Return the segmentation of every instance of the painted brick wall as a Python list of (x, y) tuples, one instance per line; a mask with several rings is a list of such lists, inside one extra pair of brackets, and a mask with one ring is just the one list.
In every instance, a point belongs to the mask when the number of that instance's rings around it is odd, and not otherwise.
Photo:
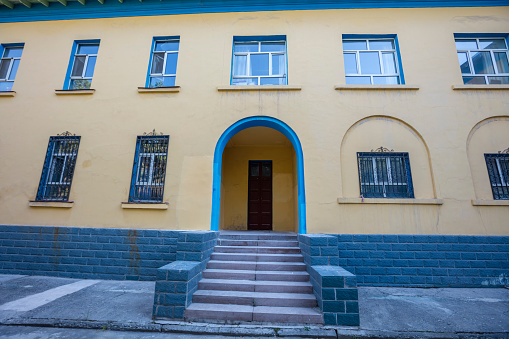
[(465, 287), (493, 287), (509, 285), (509, 236), (449, 236), (427, 235), (373, 235), (347, 234), (338, 236), (339, 265), (357, 276), (357, 282), (359, 286)]

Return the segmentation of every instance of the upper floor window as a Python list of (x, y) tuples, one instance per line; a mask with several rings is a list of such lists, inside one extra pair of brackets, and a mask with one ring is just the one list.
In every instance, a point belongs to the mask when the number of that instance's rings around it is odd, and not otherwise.
[(233, 64), (231, 84), (234, 85), (287, 85), (286, 40), (286, 36), (272, 36), (270, 37), (234, 37), (233, 56)]
[(137, 141), (130, 189), (129, 202), (152, 203), (159, 203), (163, 201), (164, 185), (166, 173), (166, 169), (169, 135), (156, 135), (155, 131), (150, 135), (138, 136)]
[(485, 158), (493, 194), (494, 200), (505, 200), (509, 199), (509, 153), (497, 153), (493, 154), (485, 154)]
[(348, 36), (348, 38), (343, 37), (343, 50), (346, 80), (346, 84), (359, 85), (364, 85), (375, 84), (373, 85), (399, 84), (403, 83), (399, 67), (399, 57), (397, 51), (397, 41), (393, 38), (382, 37), (378, 38), (361, 39), (354, 36)]
[(509, 57), (506, 39), (502, 38), (456, 38), (455, 40), (459, 62), (464, 84), (509, 84), (509, 66), (508, 57)]
[(380, 148), (375, 152), (359, 152), (357, 153), (361, 195), (365, 198), (414, 198), (413, 187), (408, 153), (397, 153)]
[(176, 73), (179, 47), (179, 42), (178, 38), (154, 38), (151, 61), (149, 68), (150, 69), (147, 87), (168, 87), (175, 86)]
[(45, 201), (68, 201), (77, 157), (80, 140), (80, 136), (75, 136), (67, 132), (60, 135), (50, 137), (47, 151), (42, 173), (37, 194), (36, 200)]
[(0, 45), (0, 52), (1, 56), (0, 65), (0, 91), (11, 91), (13, 86), (23, 50), (23, 45)]
[(67, 85), (66, 88), (71, 89), (90, 89), (97, 57), (99, 46), (99, 42), (95, 40), (93, 41), (76, 42), (73, 47), (72, 66), (70, 74), (66, 81)]

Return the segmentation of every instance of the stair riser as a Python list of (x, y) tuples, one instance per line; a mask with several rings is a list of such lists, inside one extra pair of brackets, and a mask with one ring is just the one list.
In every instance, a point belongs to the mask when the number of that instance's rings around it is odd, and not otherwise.
[(233, 261), (247, 261), (270, 262), (304, 262), (303, 256), (288, 256), (283, 254), (279, 255), (250, 254), (245, 254), (237, 255), (229, 253), (212, 253), (211, 258), (212, 260)]
[(269, 285), (241, 284), (236, 284), (235, 282), (229, 283), (223, 283), (219, 284), (215, 283), (207, 283), (199, 282), (198, 289), (203, 290), (210, 290), (233, 291), (258, 292), (283, 293), (313, 293), (312, 286), (301, 286)]
[(257, 253), (278, 254), (300, 254), (300, 249), (296, 248), (272, 248), (250, 247), (246, 248), (242, 247), (237, 247), (233, 246), (225, 247), (216, 246), (214, 251), (217, 253), (249, 253), (253, 254)]
[(255, 280), (255, 273), (233, 272), (207, 272), (206, 269), (203, 273), (203, 278), (212, 279), (227, 279), (234, 280), (232, 279), (249, 280)]
[(221, 234), (219, 238), (219, 240), (228, 240), (226, 239), (235, 240), (267, 240), (288, 241), (298, 241), (298, 239), (296, 235), (263, 235), (249, 234), (235, 235), (231, 235)]
[(214, 320), (235, 321), (252, 321), (253, 314), (250, 312), (231, 312), (213, 311), (195, 310), (191, 310), (187, 309), (185, 312), (185, 319), (188, 321)]
[(237, 272), (234, 271), (226, 272), (221, 271), (217, 272), (212, 272), (205, 270), (203, 273), (203, 278), (212, 279), (217, 279), (240, 280), (250, 280), (273, 281), (309, 281), (309, 275), (276, 274), (253, 273)]
[(251, 246), (274, 247), (298, 247), (299, 243), (296, 241), (278, 241), (256, 240), (219, 240), (217, 245), (224, 246)]
[(256, 276), (256, 280), (265, 281), (297, 281), (304, 282), (309, 281), (309, 275), (295, 275), (273, 274), (262, 274), (257, 273)]
[(317, 300), (301, 299), (267, 298), (242, 297), (240, 296), (204, 296), (195, 294), (193, 297), (193, 302), (200, 303), (225, 304), (243, 305), (266, 306), (289, 307), (317, 307)]
[(206, 268), (215, 269), (219, 269), (242, 270), (250, 270), (273, 271), (305, 271), (306, 267), (304, 264), (300, 265), (281, 263), (262, 263), (240, 262), (228, 262), (216, 261), (210, 262), (210, 260)]
[(271, 313), (255, 312), (253, 315), (253, 321), (258, 322), (294, 323), (301, 323), (310, 324), (312, 323), (317, 324), (323, 324), (323, 320), (321, 315), (306, 315), (284, 314), (275, 314)]

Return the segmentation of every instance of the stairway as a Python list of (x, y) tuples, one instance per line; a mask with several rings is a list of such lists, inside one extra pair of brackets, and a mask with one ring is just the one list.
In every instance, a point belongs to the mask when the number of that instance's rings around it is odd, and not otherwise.
[(215, 249), (198, 285), (198, 290), (193, 294), (192, 303), (185, 311), (185, 319), (191, 321), (238, 322), (243, 321), (304, 324), (308, 323), (323, 324), (323, 317), (319, 310), (299, 247), (296, 234), (292, 232), (234, 231), (222, 231)]

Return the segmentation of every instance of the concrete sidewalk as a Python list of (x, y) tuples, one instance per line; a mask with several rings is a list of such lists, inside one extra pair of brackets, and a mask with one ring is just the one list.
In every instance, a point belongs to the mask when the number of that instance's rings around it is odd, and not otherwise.
[(259, 324), (248, 323), (235, 325), (155, 321), (151, 319), (154, 294), (154, 282), (86, 280), (33, 276), (0, 275), (0, 325), (15, 326), (35, 326), (104, 329), (116, 331), (143, 331), (233, 336), (268, 337), (308, 337), (331, 338), (345, 337), (370, 338), (388, 337), (417, 338), (471, 338), (476, 337), (509, 338), (509, 289), (482, 289), (444, 288), (430, 289), (408, 288), (359, 287), (360, 327), (344, 327), (307, 325)]

